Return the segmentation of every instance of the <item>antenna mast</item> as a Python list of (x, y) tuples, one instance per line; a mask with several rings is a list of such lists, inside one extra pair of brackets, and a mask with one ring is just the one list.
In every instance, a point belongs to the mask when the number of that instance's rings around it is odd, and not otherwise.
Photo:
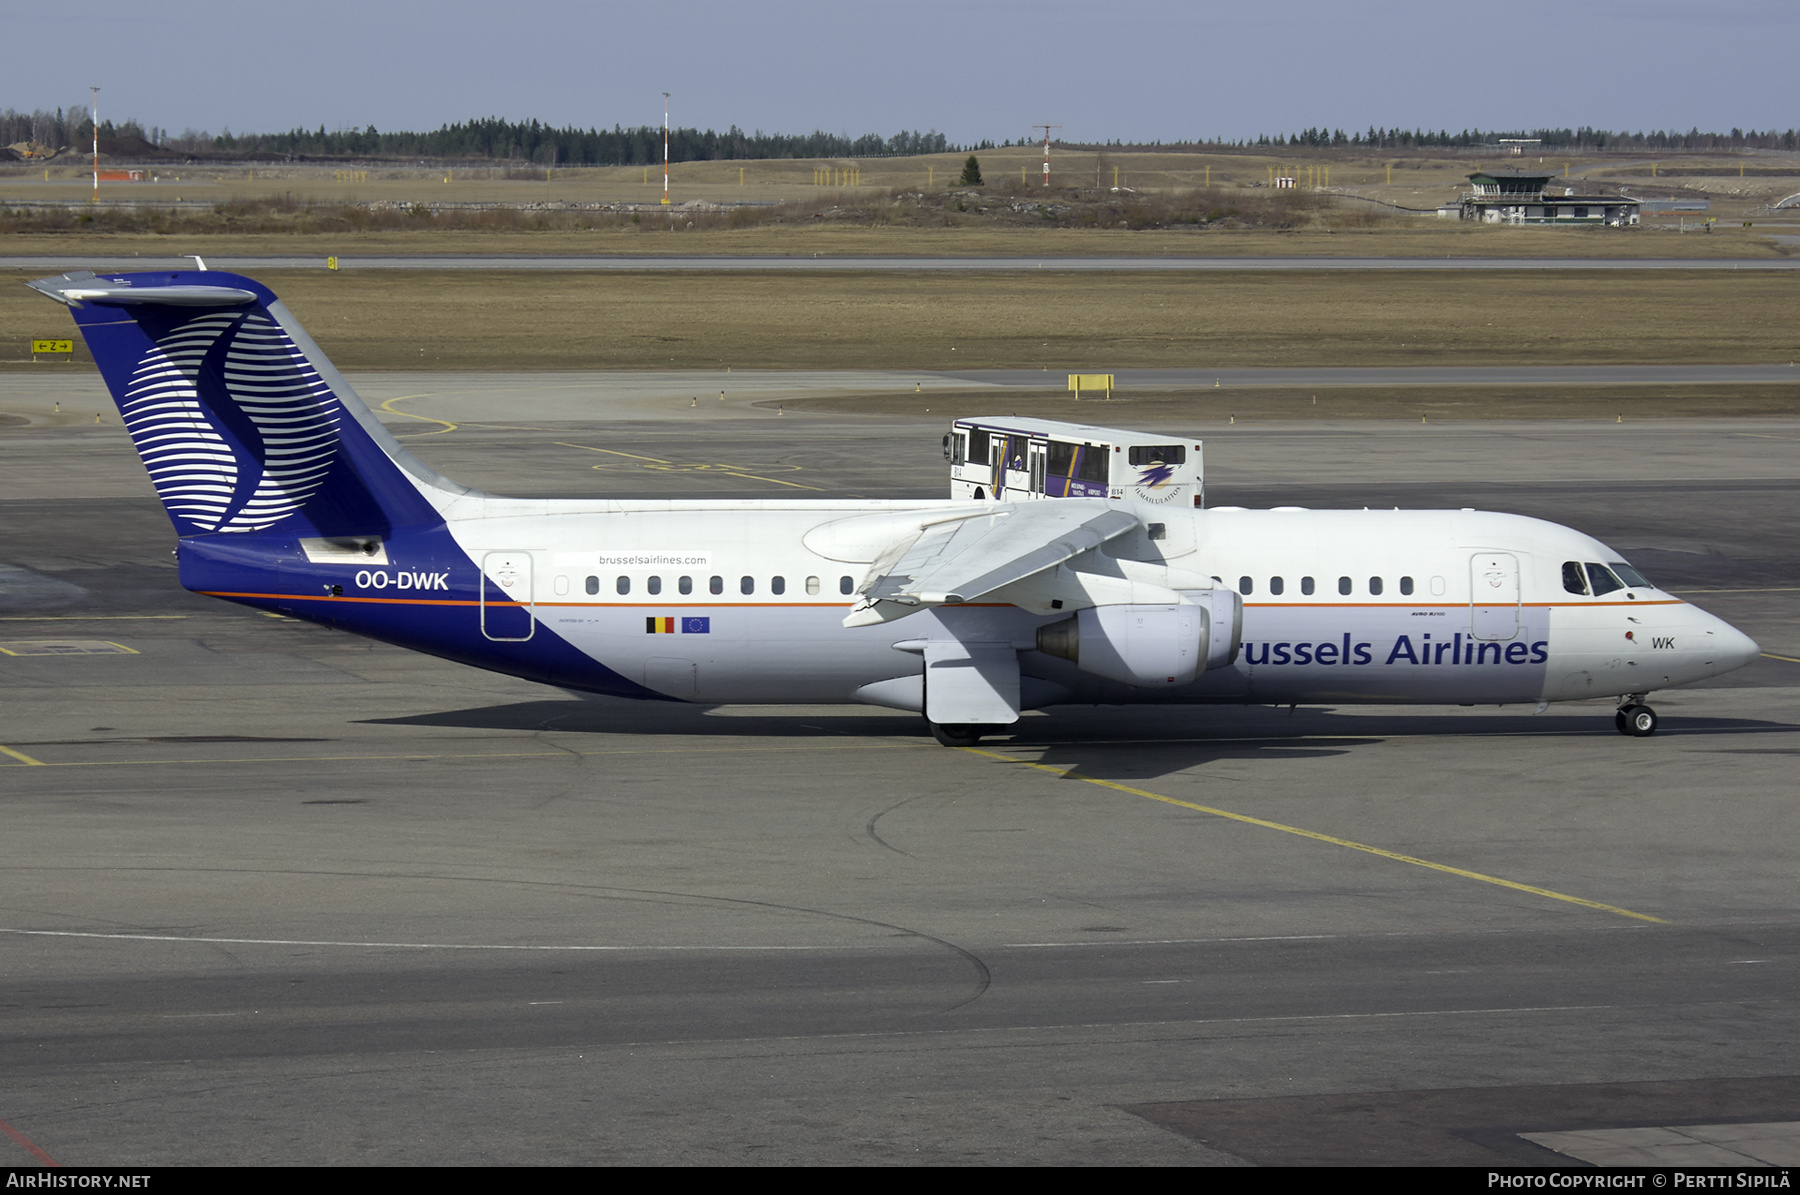
[(1050, 134), (1052, 130), (1060, 130), (1061, 125), (1040, 124), (1033, 126), (1034, 130), (1043, 129), (1044, 136), (1043, 186), (1047, 189), (1050, 185)]
[(92, 154), (93, 172), (93, 202), (97, 204), (99, 200), (98, 143), (98, 86), (92, 86), (93, 102), (92, 122), (93, 128)]
[(661, 205), (670, 205), (669, 186), (669, 100), (670, 94), (666, 90), (663, 94), (665, 101), (664, 136), (663, 179), (663, 192), (661, 200)]

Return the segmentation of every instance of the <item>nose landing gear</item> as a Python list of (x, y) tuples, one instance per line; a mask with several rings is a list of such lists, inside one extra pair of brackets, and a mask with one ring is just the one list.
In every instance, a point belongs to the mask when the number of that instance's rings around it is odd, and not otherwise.
[(1654, 734), (1658, 726), (1658, 716), (1652, 708), (1642, 702), (1646, 694), (1627, 695), (1615, 714), (1615, 726), (1619, 733), (1637, 737), (1647, 737)]

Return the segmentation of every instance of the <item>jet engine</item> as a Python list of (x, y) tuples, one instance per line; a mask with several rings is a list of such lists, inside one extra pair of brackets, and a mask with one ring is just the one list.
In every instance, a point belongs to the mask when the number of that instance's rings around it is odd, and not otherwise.
[(1188, 684), (1206, 669), (1227, 666), (1234, 660), (1240, 647), (1242, 599), (1231, 590), (1217, 589), (1183, 595), (1189, 600), (1173, 605), (1110, 605), (1085, 609), (1070, 618), (1038, 628), (1037, 650), (1073, 662), (1084, 671), (1137, 687), (1164, 687)]

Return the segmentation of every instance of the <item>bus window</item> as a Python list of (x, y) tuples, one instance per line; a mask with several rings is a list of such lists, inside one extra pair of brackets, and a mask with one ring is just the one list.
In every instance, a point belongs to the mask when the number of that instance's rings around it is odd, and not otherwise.
[(968, 434), (968, 444), (966, 458), (968, 464), (985, 465), (989, 464), (989, 443), (990, 433), (980, 429), (971, 429)]
[(1168, 465), (1183, 465), (1186, 459), (1186, 449), (1184, 445), (1133, 445), (1128, 450), (1128, 462), (1134, 467), (1142, 467), (1157, 463)]
[(1076, 445), (1051, 440), (1048, 446), (1048, 474), (1063, 478), (1072, 477)]
[(1078, 463), (1077, 479), (1104, 484), (1108, 481), (1108, 449), (1106, 445), (1084, 445)]
[(1006, 469), (1023, 472), (1027, 469), (1028, 438), (1023, 436), (1008, 436), (1005, 443), (1004, 460)]
[(965, 436), (959, 433), (953, 436), (952, 445), (952, 465), (962, 465), (966, 459)]

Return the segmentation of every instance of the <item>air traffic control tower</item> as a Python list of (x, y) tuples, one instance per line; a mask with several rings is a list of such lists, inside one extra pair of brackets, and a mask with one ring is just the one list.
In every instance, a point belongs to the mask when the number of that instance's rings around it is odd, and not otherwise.
[(1638, 225), (1640, 218), (1640, 201), (1619, 195), (1577, 194), (1573, 188), (1549, 185), (1553, 176), (1479, 171), (1468, 176), (1471, 188), (1460, 200), (1461, 219), (1492, 223), (1544, 225), (1603, 225), (1616, 227)]

